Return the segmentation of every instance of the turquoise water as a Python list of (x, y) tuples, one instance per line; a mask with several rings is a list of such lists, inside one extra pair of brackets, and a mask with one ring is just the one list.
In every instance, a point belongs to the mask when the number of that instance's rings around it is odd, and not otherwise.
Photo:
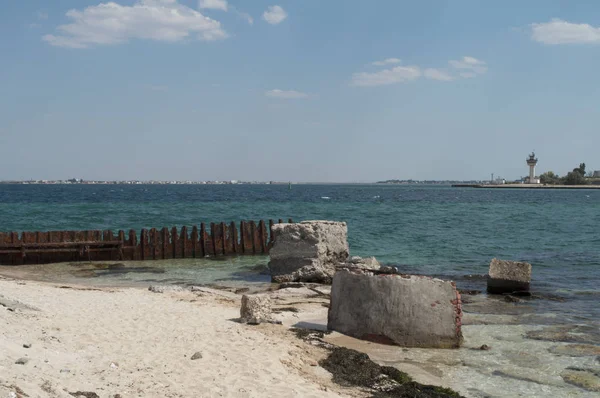
[[(292, 218), (296, 220), (321, 219), (347, 221), (349, 230), (349, 241), (352, 255), (375, 256), (383, 263), (399, 266), (403, 271), (436, 275), (455, 279), (460, 286), (483, 289), (485, 281), (482, 277), (493, 257), (531, 262), (534, 266), (533, 289), (538, 292), (557, 294), (568, 300), (566, 304), (546, 300), (537, 305), (542, 310), (558, 311), (567, 315), (600, 319), (600, 190), (495, 190), (424, 186), (357, 185), (294, 185), (290, 191), (286, 185), (196, 185), (179, 186), (134, 185), (72, 186), (0, 185), (0, 231), (92, 229), (134, 229), (191, 225), (207, 222)], [(200, 282), (219, 280), (266, 282), (268, 277), (252, 270), (266, 262), (265, 257), (222, 261), (195, 260), (160, 265), (167, 272), (142, 279), (136, 274), (112, 275), (110, 281), (167, 279)]]

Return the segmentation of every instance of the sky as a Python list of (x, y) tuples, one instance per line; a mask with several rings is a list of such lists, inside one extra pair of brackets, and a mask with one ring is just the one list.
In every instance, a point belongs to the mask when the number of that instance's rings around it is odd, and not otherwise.
[(538, 173), (551, 170), (562, 175), (585, 161), (589, 169), (600, 170), (600, 83), (600, 1), (538, 0), (525, 1), (433, 0), (113, 0), (0, 0), (0, 180), (24, 179), (193, 180), (242, 180), (311, 182), (368, 182), (388, 179), (485, 180), (492, 174), (512, 180), (529, 174), (525, 159), (532, 150), (539, 157)]

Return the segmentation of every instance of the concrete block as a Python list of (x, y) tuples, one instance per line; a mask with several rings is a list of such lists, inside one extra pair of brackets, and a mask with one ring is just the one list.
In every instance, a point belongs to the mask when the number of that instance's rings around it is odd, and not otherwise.
[(270, 259), (269, 266), (273, 282), (307, 282), (330, 283), (334, 273), (336, 265), (346, 261), (349, 255), (349, 249), (347, 239), (347, 226), (345, 222), (322, 221), (306, 221), (295, 224), (277, 224), (272, 227), (273, 239), (273, 245), (269, 253)]
[(509, 293), (517, 291), (528, 291), (530, 287), (531, 276), (532, 268), (531, 264), (524, 262), (519, 262), (494, 259), (490, 262), (489, 275), (487, 287), (488, 293), (497, 294)]
[(462, 343), (461, 321), (462, 313), (460, 296), (453, 282), (445, 281), (428, 277), (385, 274), (376, 275), (370, 272), (350, 270), (338, 270), (333, 279), (330, 308), (328, 315), (328, 329), (361, 339), (409, 347), (442, 348), (458, 348)]
[(265, 294), (257, 294), (253, 295), (242, 295), (240, 315), (242, 321), (251, 324), (259, 324), (263, 322), (272, 322), (272, 306), (270, 297)]

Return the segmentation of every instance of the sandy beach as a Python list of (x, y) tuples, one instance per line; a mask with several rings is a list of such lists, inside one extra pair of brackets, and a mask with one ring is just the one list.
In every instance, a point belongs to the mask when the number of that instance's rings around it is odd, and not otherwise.
[[(254, 326), (244, 325), (234, 321), (239, 315), (239, 296), (207, 289), (201, 292), (153, 293), (147, 290), (131, 288), (107, 289), (58, 285), (1, 278), (0, 283), (0, 324), (0, 397), (72, 397), (75, 392), (94, 392), (100, 397), (213, 397), (224, 396), (247, 397), (351, 397), (365, 395), (355, 390), (342, 388), (333, 384), (328, 373), (317, 365), (317, 361), (325, 356), (325, 351), (309, 345), (298, 339), (284, 326), (268, 324)], [(26, 359), (26, 364), (16, 364), (22, 358)], [(201, 357), (193, 360), (195, 352)]]
[[(205, 287), (155, 293), (140, 287), (103, 287), (24, 280), (15, 268), (0, 278), (0, 397), (111, 397), (369, 397), (373, 392), (335, 384), (330, 373), (319, 364), (330, 352), (297, 337), (291, 328), (326, 329), (329, 286), (290, 288), (270, 292), (275, 319), (283, 324), (248, 325), (239, 323), (241, 294)], [(416, 382), (450, 388), (467, 397), (597, 397), (599, 355), (597, 330), (591, 327), (556, 323), (556, 315), (535, 313), (524, 303), (510, 303), (498, 298), (475, 295), (465, 299), (463, 324), (464, 344), (459, 350), (406, 348), (362, 341), (334, 332), (323, 337), (323, 342), (367, 353), (377, 364), (392, 366), (409, 374)], [(491, 350), (480, 350), (485, 344)]]

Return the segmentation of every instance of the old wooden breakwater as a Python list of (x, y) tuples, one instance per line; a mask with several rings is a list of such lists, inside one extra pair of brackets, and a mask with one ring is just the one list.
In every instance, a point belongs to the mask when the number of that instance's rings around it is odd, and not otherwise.
[[(24, 232), (20, 234), (16, 232), (0, 233), (0, 264), (9, 265), (36, 264), (76, 261), (137, 261), (182, 258), (200, 258), (208, 256), (267, 254), (272, 246), (272, 227), (275, 221), (269, 220), (268, 225), (262, 220), (257, 223), (253, 221), (241, 221), (238, 226), (235, 222), (227, 223), (202, 223), (198, 226), (177, 228), (142, 229), (139, 235), (134, 230), (114, 232), (110, 230)], [(285, 222), (280, 219), (279, 223)]]

